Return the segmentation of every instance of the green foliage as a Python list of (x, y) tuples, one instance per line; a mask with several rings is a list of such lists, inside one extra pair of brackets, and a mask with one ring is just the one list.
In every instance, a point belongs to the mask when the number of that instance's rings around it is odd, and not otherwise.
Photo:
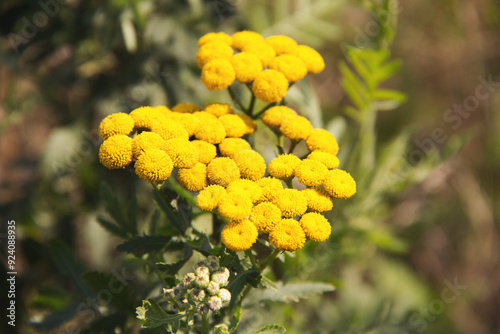
[(282, 334), (286, 333), (286, 331), (282, 326), (276, 325), (268, 325), (256, 331), (252, 332), (252, 334)]
[(251, 305), (267, 301), (276, 302), (281, 302), (285, 303), (290, 302), (297, 302), (301, 299), (305, 299), (311, 295), (334, 291), (335, 287), (330, 284), (318, 282), (307, 282), (282, 284), (282, 282), (276, 283), (276, 288), (273, 287), (249, 294), (247, 302)]
[(186, 316), (186, 314), (180, 314), (170, 315), (165, 312), (158, 303), (158, 302), (152, 299), (147, 299), (149, 300), (144, 300), (142, 306), (137, 308), (138, 318), (145, 321), (141, 324), (143, 328), (154, 328), (162, 326), (166, 329), (176, 333), (180, 325), (180, 320)]

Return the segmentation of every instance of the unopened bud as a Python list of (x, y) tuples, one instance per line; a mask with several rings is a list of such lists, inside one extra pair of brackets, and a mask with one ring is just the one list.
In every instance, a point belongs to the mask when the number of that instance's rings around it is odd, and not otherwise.
[(224, 304), (228, 303), (229, 302), (231, 298), (231, 294), (227, 289), (223, 288), (221, 288), (218, 293), (218, 295), (221, 299)]
[(217, 295), (219, 291), (219, 284), (217, 282), (211, 281), (208, 284), (207, 288), (207, 292), (211, 295)]
[(223, 304), (223, 303), (221, 298), (217, 296), (213, 296), (208, 299), (208, 306), (210, 309), (211, 310), (215, 312), (221, 309)]

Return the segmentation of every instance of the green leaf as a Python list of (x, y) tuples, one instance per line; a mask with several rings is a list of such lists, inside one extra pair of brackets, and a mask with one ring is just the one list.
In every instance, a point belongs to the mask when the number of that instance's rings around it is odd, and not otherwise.
[(341, 85), (347, 94), (359, 110), (366, 108), (367, 104), (368, 97), (366, 92), (366, 88), (364, 85), (354, 74), (348, 67), (344, 61), (339, 64), (339, 68), (342, 75)]
[(279, 289), (278, 285), (265, 276), (262, 276), (261, 281), (261, 286), (267, 289), (270, 289), (275, 291), (279, 291)]
[(319, 282), (310, 282), (294, 283), (283, 285), (282, 281), (277, 283), (278, 291), (271, 289), (260, 290), (251, 292), (246, 299), (249, 303), (254, 304), (259, 303), (263, 301), (286, 302), (292, 301), (296, 302), (300, 299), (304, 299), (313, 294), (335, 291), (335, 287), (331, 284)]
[(184, 253), (181, 259), (175, 262), (171, 263), (163, 263), (161, 262), (156, 264), (159, 270), (161, 271), (166, 275), (175, 275), (193, 255), (193, 251), (191, 247), (190, 247), (186, 244), (184, 244)]
[(177, 208), (180, 215), (184, 221), (185, 225), (189, 226), (192, 220), (193, 214), (193, 208), (184, 197), (179, 197), (177, 200)]
[(375, 91), (373, 96), (375, 99), (382, 100), (390, 100), (394, 101), (405, 102), (407, 98), (406, 95), (400, 92), (392, 90), (388, 90), (380, 89)]
[(134, 194), (130, 200), (130, 202), (128, 203), (126, 219), (127, 223), (126, 228), (128, 233), (132, 235), (137, 235), (137, 226), (138, 222), (139, 208), (137, 200), (137, 198)]
[(130, 290), (125, 286), (111, 274), (94, 271), (83, 273), (81, 276), (85, 282), (96, 295), (102, 291), (108, 291), (111, 295), (111, 299), (109, 302), (116, 307), (124, 311), (129, 311), (134, 308), (133, 300), (133, 296)]
[(105, 218), (101, 216), (97, 216), (97, 220), (100, 224), (103, 227), (109, 232), (115, 235), (123, 238), (127, 238), (127, 232), (119, 226)]
[(286, 333), (286, 329), (279, 325), (268, 325), (256, 331), (252, 332), (252, 334), (282, 334)]
[(142, 236), (138, 236), (128, 240), (121, 244), (116, 247), (117, 251), (136, 254), (151, 253), (160, 251), (166, 247), (167, 243), (171, 240), (172, 236), (151, 236), (146, 235)]
[(246, 284), (251, 282), (260, 276), (260, 272), (254, 269), (250, 269), (237, 275), (235, 279), (229, 283), (227, 288), (230, 292), (232, 297), (229, 306), (231, 308), (233, 308), (238, 300), (239, 300), (239, 296)]
[(125, 216), (122, 210), (123, 206), (119, 202), (115, 194), (116, 194), (107, 183), (102, 183), (100, 191), (100, 196), (106, 210), (113, 219), (114, 219), (117, 224), (126, 230), (127, 224), (127, 220), (126, 222)]
[(184, 234), (187, 228), (187, 226), (180, 217), (179, 212), (170, 204), (170, 200), (165, 194), (165, 190), (161, 189), (160, 191), (162, 195), (158, 194), (157, 191), (153, 191), (153, 196), (156, 203), (159, 207), (165, 214), (171, 224), (180, 232)]
[(138, 307), (137, 310), (138, 318), (143, 320), (142, 328), (155, 328), (160, 326), (169, 325), (173, 325), (188, 314), (178, 314), (172, 315), (165, 312), (156, 301), (152, 299), (148, 299), (147, 301), (143, 299), (143, 303), (142, 307)]

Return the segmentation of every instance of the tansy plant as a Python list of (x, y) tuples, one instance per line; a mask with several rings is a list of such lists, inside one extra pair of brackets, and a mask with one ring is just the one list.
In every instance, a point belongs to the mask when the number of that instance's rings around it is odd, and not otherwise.
[[(163, 295), (144, 300), (136, 312), (144, 328), (164, 327), (168, 332), (231, 333), (238, 327), (242, 302), (252, 288), (274, 285), (262, 273), (280, 253), (299, 251), (307, 241), (325, 241), (331, 234), (331, 224), (322, 214), (332, 210), (334, 200), (350, 198), (356, 191), (356, 183), (347, 171), (339, 169), (338, 144), (333, 134), (321, 128), (314, 128), (306, 117), (300, 115), (300, 111), (287, 107), (284, 99), (290, 86), (308, 74), (321, 72), (325, 65), (322, 57), (317, 51), (286, 36), (273, 36), (266, 38), (253, 31), (241, 31), (230, 36), (222, 32), (207, 34), (199, 39), (196, 62), (201, 71), (201, 81), (210, 91), (227, 90), (235, 104), (209, 103), (202, 107), (189, 103), (180, 103), (174, 106), (143, 106), (130, 112), (108, 115), (100, 124), (99, 133), (103, 140), (99, 153), (100, 162), (109, 169), (129, 169), (153, 187), (155, 199), (168, 218), (175, 231), (169, 233), (163, 252), (184, 249), (183, 260), (173, 264), (158, 263), (153, 265), (163, 280)], [(260, 122), (276, 134), (276, 157), (267, 163), (259, 152), (253, 149), (254, 136), (258, 136)], [(212, 213), (212, 233), (206, 236), (191, 223), (192, 217)], [(192, 255), (192, 249), (207, 257), (195, 266), (194, 272), (182, 276), (175, 276)], [(244, 104), (242, 89), (248, 88), (249, 101)], [(302, 154), (296, 153), (298, 145), (302, 145)], [(153, 236), (143, 236), (141, 240), (146, 241)], [(275, 326), (269, 330), (280, 330)]]

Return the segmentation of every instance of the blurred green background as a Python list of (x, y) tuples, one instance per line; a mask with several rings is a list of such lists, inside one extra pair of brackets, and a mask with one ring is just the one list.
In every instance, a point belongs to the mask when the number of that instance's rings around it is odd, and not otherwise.
[[(324, 126), (338, 137), (340, 147), (349, 146), (349, 133), (357, 133), (356, 124), (343, 113), (349, 102), (340, 84), (339, 62), (344, 59), (342, 44), (366, 47), (385, 23), (383, 16), (372, 16), (369, 8), (377, 1), (287, 0), (265, 1), (228, 0), (150, 1), (128, 0), (101, 1), (3, 0), (0, 6), (0, 200), (2, 264), (6, 265), (6, 221), (14, 219), (17, 224), (17, 278), (18, 326), (11, 328), (1, 321), (2, 333), (35, 333), (27, 324), (70, 303), (72, 285), (61, 275), (47, 245), (49, 240), (58, 239), (70, 246), (87, 269), (108, 271), (119, 264), (124, 256), (114, 250), (118, 241), (98, 225), (95, 215), (103, 210), (99, 198), (100, 184), (106, 181), (124, 201), (137, 192), (142, 216), (151, 216), (151, 197), (143, 183), (126, 171), (109, 171), (99, 164), (97, 154), (100, 143), (96, 129), (102, 118), (113, 112), (128, 112), (141, 105), (173, 105), (180, 102), (204, 103), (229, 100), (225, 93), (211, 93), (201, 83), (195, 61), (198, 38), (209, 31), (235, 32), (246, 28), (266, 35), (284, 34), (320, 50), (327, 65), (322, 74), (308, 77), (307, 101), (296, 102), (316, 126)], [(500, 3), (492, 0), (468, 0), (416, 1), (404, 0), (399, 3), (397, 29), (391, 51), (403, 64), (399, 73), (385, 85), (408, 94), (408, 101), (397, 109), (381, 113), (377, 121), (377, 152), (382, 153), (398, 138), (406, 138), (408, 144), (401, 143), (405, 158), (381, 175), (381, 187), (375, 199), (362, 186), (351, 200), (336, 203), (332, 217), (334, 232), (327, 244), (312, 243), (274, 268), (274, 274), (290, 282), (313, 280), (336, 284), (337, 291), (294, 303), (265, 305), (246, 314), (241, 333), (272, 322), (282, 324), (292, 333), (500, 333), (500, 252), (498, 178), (500, 171), (500, 122), (497, 111), (500, 106)], [(5, 310), (7, 300), (2, 294), (1, 307)]]

